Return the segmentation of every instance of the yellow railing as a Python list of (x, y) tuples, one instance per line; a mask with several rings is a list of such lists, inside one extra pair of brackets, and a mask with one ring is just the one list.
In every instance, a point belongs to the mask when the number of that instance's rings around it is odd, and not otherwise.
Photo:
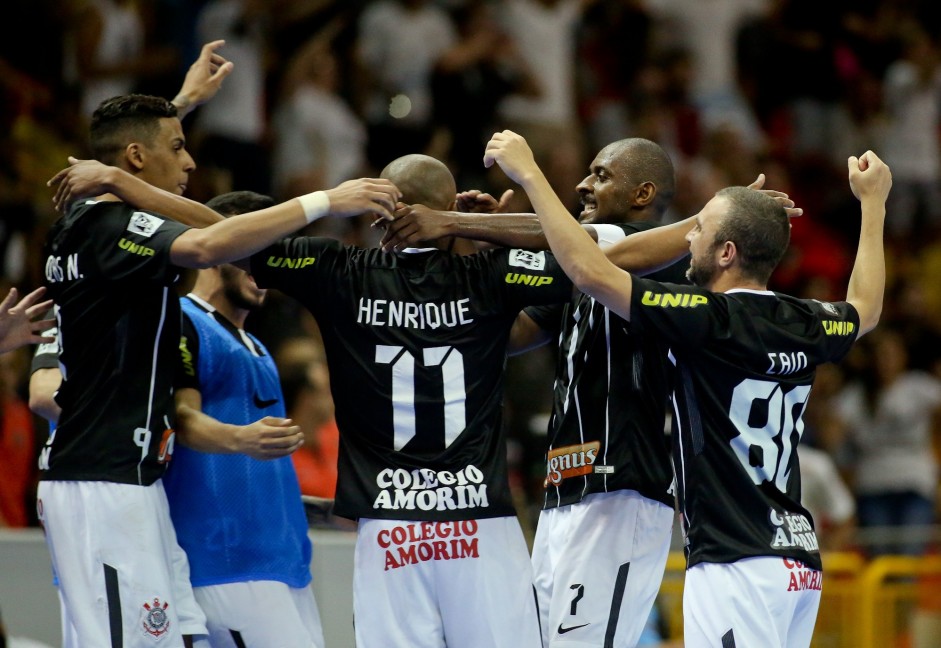
[[(920, 558), (889, 556), (867, 561), (856, 553), (828, 553), (823, 555), (824, 579), (820, 606), (812, 644), (813, 648), (938, 648), (941, 644), (941, 556), (931, 556)], [(660, 593), (659, 602), (666, 617), (671, 639), (682, 638), (682, 599), (685, 559), (681, 552), (670, 553)]]

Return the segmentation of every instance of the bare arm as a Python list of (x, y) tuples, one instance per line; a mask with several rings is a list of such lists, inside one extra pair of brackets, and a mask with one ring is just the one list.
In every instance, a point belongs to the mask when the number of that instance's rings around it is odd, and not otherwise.
[(225, 40), (217, 40), (204, 44), (198, 58), (190, 67), (186, 75), (181, 89), (172, 102), (177, 108), (180, 121), (193, 109), (209, 100), (216, 95), (223, 81), (233, 70), (233, 63), (228, 61), (215, 51), (224, 45)]
[(61, 409), (52, 397), (61, 385), (62, 375), (58, 368), (42, 368), (35, 371), (31, 374), (29, 384), (29, 408), (35, 414), (52, 423), (56, 423), (61, 413)]
[(570, 215), (535, 162), (531, 151), (522, 137), (510, 131), (494, 134), (487, 146), (484, 158), (485, 166), (490, 167), (496, 161), (507, 175), (523, 187), (535, 209), (551, 250), (567, 275), (582, 292), (590, 295), (626, 320), (630, 319), (632, 284), (628, 274), (610, 262), (589, 234)]
[(857, 253), (847, 290), (847, 301), (856, 308), (860, 319), (859, 337), (873, 329), (878, 323), (883, 305), (885, 282), (885, 263), (883, 239), (886, 200), (891, 187), (892, 179), (890, 169), (871, 151), (867, 151), (858, 160), (855, 156), (848, 158), (850, 188), (861, 203), (861, 226)]
[(266, 417), (251, 424), (242, 426), (223, 423), (201, 412), (201, 392), (191, 388), (183, 388), (176, 391), (177, 436), (181, 442), (188, 447), (202, 452), (227, 454), (242, 453), (259, 460), (272, 459), (289, 455), (303, 444), (303, 435), (299, 426), (293, 425), (291, 420), (275, 417)]
[[(78, 198), (111, 193), (140, 208), (155, 212), (196, 228), (181, 234), (171, 246), (171, 261), (180, 267), (205, 268), (242, 259), (263, 249), (275, 241), (300, 229), (310, 222), (303, 205), (305, 200), (320, 192), (289, 200), (269, 208), (225, 219), (205, 205), (157, 188), (122, 170), (93, 161), (78, 161), (71, 158), (72, 166), (59, 172), (47, 184), (57, 186), (55, 204), (61, 209)], [(388, 180), (364, 178), (345, 182), (333, 189), (322, 192), (327, 200), (327, 208), (319, 215), (350, 216), (372, 212), (391, 219), (394, 206), (401, 193)]]
[(552, 337), (528, 315), (522, 311), (517, 316), (512, 326), (508, 348), (509, 355), (515, 356), (547, 344)]

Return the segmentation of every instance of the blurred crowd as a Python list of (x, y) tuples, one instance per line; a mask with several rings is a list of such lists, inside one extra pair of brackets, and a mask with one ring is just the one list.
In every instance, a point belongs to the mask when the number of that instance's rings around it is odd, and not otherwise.
[[(253, 190), (283, 199), (374, 174), (399, 154), (422, 152), (446, 161), (462, 188), (499, 193), (512, 186), (498, 170), (483, 169), (483, 146), (496, 129), (523, 133), (557, 192), (576, 214), (579, 183), (596, 151), (621, 137), (648, 137), (669, 151), (676, 167), (679, 188), (669, 220), (694, 214), (720, 187), (748, 184), (764, 172), (768, 187), (787, 192), (805, 212), (793, 225), (791, 250), (772, 280), (772, 289), (823, 300), (842, 300), (858, 232), (858, 205), (846, 185), (846, 158), (872, 148), (893, 169), (887, 219), (888, 294), (881, 324), (842, 364), (821, 370), (806, 414), (801, 456), (806, 501), (829, 548), (857, 547), (869, 553), (921, 553), (937, 538), (941, 395), (941, 281), (941, 188), (941, 5), (933, 0), (191, 0), (12, 0), (4, 7), (10, 35), (0, 41), (0, 293), (12, 284), (26, 291), (42, 283), (41, 246), (55, 214), (46, 182), (70, 156), (88, 157), (83, 132), (93, 109), (103, 98), (134, 91), (173, 97), (202, 43), (225, 38), (222, 54), (236, 65), (219, 94), (184, 120), (189, 148), (198, 165), (186, 195), (201, 202), (228, 190)], [(294, 458), (305, 493), (330, 498), (336, 478), (337, 441), (326, 367), (315, 322), (292, 301), (272, 293), (265, 309), (248, 320), (248, 328), (276, 352), (290, 417), (304, 426), (307, 442)], [(47, 428), (26, 407), (30, 349), (0, 356), (0, 526), (34, 526), (35, 457)], [(521, 517), (534, 526), (544, 472), (543, 456), (554, 359), (551, 347), (509, 360), (505, 415)], [(365, 221), (323, 221), (310, 232), (372, 246), (380, 234)], [(521, 191), (510, 204), (513, 211), (529, 210)]]

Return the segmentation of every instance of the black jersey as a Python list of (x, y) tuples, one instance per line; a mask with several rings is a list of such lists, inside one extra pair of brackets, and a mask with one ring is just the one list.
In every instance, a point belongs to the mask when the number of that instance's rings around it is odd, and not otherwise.
[[(53, 341), (39, 344), (35, 349), (31, 363), (30, 374), (42, 369), (58, 368), (58, 328), (54, 326), (42, 332), (43, 336), (53, 338)], [(55, 309), (51, 308), (44, 314), (43, 319), (55, 319)]]
[(55, 302), (63, 382), (55, 398), (62, 410), (59, 423), (39, 457), (43, 480), (97, 480), (149, 485), (161, 476), (172, 447), (173, 405), (172, 382), (180, 338), (180, 303), (172, 287), (180, 271), (168, 261), (170, 245), (187, 227), (148, 212), (138, 211), (125, 203), (85, 201), (76, 205), (50, 229), (45, 248), (45, 282), (49, 295)]
[(560, 303), (570, 298), (572, 286), (550, 253), (500, 249), (463, 257), (435, 250), (398, 254), (346, 246), (329, 239), (299, 237), (285, 240), (252, 258), (252, 273), (259, 285), (278, 288), (299, 300), (317, 318), (324, 340), (340, 438), (335, 512), (343, 517), (428, 520), (482, 518), (515, 515), (508, 486), (505, 439), (502, 424), (503, 379), (509, 331), (520, 309), (529, 304)]
[(633, 277), (631, 322), (667, 340), (676, 373), (674, 384), (674, 461), (689, 566), (702, 562), (725, 563), (756, 556), (781, 556), (793, 558), (819, 569), (821, 564), (812, 517), (802, 505), (797, 447), (803, 430), (802, 418), (818, 364), (842, 359), (858, 335), (859, 319), (856, 310), (846, 302), (824, 303), (763, 291), (737, 290), (716, 294), (697, 287), (672, 285)]
[[(545, 489), (543, 507), (548, 509), (578, 502), (591, 493), (630, 489), (673, 508), (674, 502), (671, 486), (673, 479), (669, 441), (665, 431), (669, 393), (665, 349), (659, 337), (629, 332), (628, 323), (587, 295), (580, 294), (564, 306), (532, 307), (525, 311), (542, 329), (558, 333), (558, 351), (552, 415), (549, 422)], [(689, 259), (684, 259), (650, 276), (660, 281), (683, 281)], [(620, 225), (627, 235), (654, 227), (652, 222)]]

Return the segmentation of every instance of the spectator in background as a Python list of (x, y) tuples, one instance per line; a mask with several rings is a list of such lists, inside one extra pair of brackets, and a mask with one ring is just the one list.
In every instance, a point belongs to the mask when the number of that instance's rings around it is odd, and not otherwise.
[[(576, 32), (583, 10), (593, 0), (509, 0), (502, 6), (499, 16), (507, 32), (515, 42), (521, 57), (532, 74), (538, 87), (539, 95), (516, 93), (505, 98), (500, 105), (498, 113), (502, 123), (500, 128), (509, 128), (525, 136), (551, 184), (562, 193), (567, 208), (575, 210), (578, 198), (566, 189), (577, 184), (583, 167), (584, 145), (581, 126), (576, 109)], [(520, 191), (510, 211), (529, 211), (525, 204), (526, 198)]]
[(334, 416), (334, 409), (329, 382), (329, 375), (322, 343), (313, 337), (304, 336), (286, 340), (279, 349), (276, 358), (280, 371), (282, 385), (288, 417), (301, 428), (304, 434), (304, 445), (291, 455), (303, 495), (334, 499), (336, 493), (337, 463), (339, 448), (339, 433)]
[[(939, 480), (937, 460), (933, 450), (941, 414), (941, 381), (933, 375), (911, 369), (904, 339), (893, 329), (883, 326), (864, 344), (862, 373), (838, 394), (835, 401), (836, 409), (846, 427), (848, 443), (855, 452), (853, 487), (857, 500), (860, 527), (865, 529), (878, 528), (878, 535), (870, 547), (872, 556), (890, 553), (917, 555), (925, 550), (925, 538), (918, 535), (936, 520), (934, 509)], [(887, 540), (885, 532), (893, 534)]]
[(266, 30), (270, 17), (268, 4), (263, 0), (208, 0), (197, 17), (196, 36), (200, 43), (224, 38), (226, 56), (239, 70), (219, 90), (217, 99), (204, 106), (197, 117), (193, 139), (195, 153), (204, 169), (215, 170), (214, 177), (208, 180), (210, 196), (197, 196), (198, 200), (236, 189), (271, 194), (269, 153), (265, 138), (267, 134), (265, 65), (266, 61)]
[(0, 527), (27, 527), (31, 519), (29, 511), (33, 508), (31, 504), (35, 491), (37, 474), (33, 418), (27, 405), (18, 394), (20, 378), (25, 372), (23, 368), (27, 358), (25, 349), (0, 355), (0, 455), (3, 468), (0, 472)]
[[(288, 63), (282, 82), (283, 92), (272, 116), (273, 152), (273, 183), (276, 195), (288, 197), (330, 187), (363, 174), (367, 168), (366, 155), (366, 127), (359, 117), (338, 93), (340, 72), (337, 60), (330, 47), (329, 35), (318, 35), (307, 41)], [(356, 222), (345, 219), (331, 218), (321, 220), (308, 231), (320, 235), (343, 238)]]
[(904, 32), (905, 56), (888, 67), (884, 81), (884, 97), (888, 123), (884, 147), (887, 164), (892, 165), (895, 184), (888, 209), (892, 217), (887, 220), (887, 231), (902, 248), (906, 247), (905, 240), (910, 234), (938, 233), (941, 229), (941, 138), (938, 131), (941, 126), (941, 61), (937, 45), (921, 27), (912, 25)]
[(81, 94), (80, 107), (81, 114), (86, 122), (100, 103), (109, 98), (135, 91), (139, 80), (172, 70), (177, 64), (178, 56), (171, 50), (148, 47), (145, 21), (138, 3), (131, 0), (81, 0), (76, 3), (71, 28), (67, 31), (64, 66), (64, 80), (78, 89)]
[(372, 166), (381, 170), (389, 160), (405, 154), (425, 151), (431, 143), (434, 132), (433, 123), (432, 73), (454, 46), (457, 40), (453, 23), (445, 10), (426, 0), (380, 0), (367, 4), (359, 19), (356, 48), (362, 108), (369, 132), (367, 156)]
[(479, 152), (495, 128), (496, 110), (500, 100), (512, 92), (536, 96), (540, 90), (513, 40), (498, 22), (496, 13), (488, 0), (470, 0), (455, 12), (454, 19), (458, 29), (458, 40), (448, 56), (442, 59), (432, 75), (432, 86), (435, 122), (448, 130), (451, 139), (450, 156), (458, 187), (484, 187), (486, 182)]

